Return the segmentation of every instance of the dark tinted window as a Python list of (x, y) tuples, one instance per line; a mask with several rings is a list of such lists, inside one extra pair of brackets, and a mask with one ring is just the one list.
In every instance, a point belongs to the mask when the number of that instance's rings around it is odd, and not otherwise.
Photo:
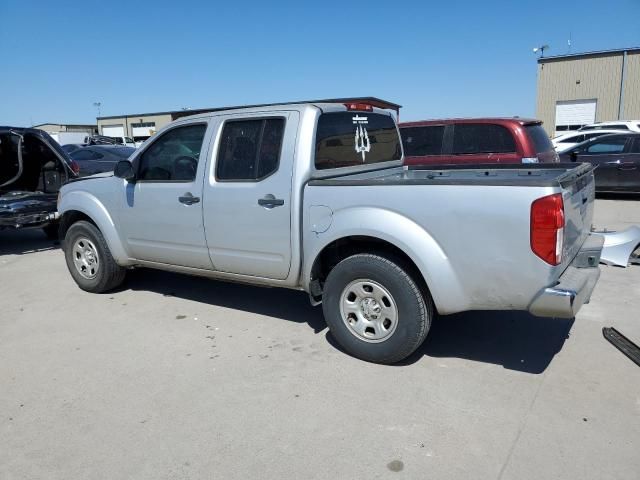
[(609, 138), (598, 141), (596, 141), (588, 146), (586, 149), (586, 153), (597, 154), (621, 153), (624, 151), (624, 147), (626, 143), (626, 137), (616, 137), (614, 138)]
[(530, 125), (525, 127), (527, 133), (534, 146), (536, 153), (542, 153), (554, 150), (553, 144), (544, 129), (541, 125)]
[(217, 178), (221, 180), (258, 180), (264, 178), (276, 171), (278, 167), (284, 130), (285, 120), (281, 118), (233, 121), (226, 122), (222, 133), (217, 160)]
[(401, 159), (401, 148), (400, 141), (394, 120), (388, 115), (365, 112), (333, 112), (322, 114), (318, 121), (316, 136), (315, 167), (320, 170), (325, 169), (371, 164)]
[(634, 139), (632, 144), (631, 146), (630, 153), (640, 153), (640, 136), (639, 136)]
[(516, 149), (514, 139), (508, 129), (499, 125), (487, 124), (456, 124), (454, 127), (454, 136), (452, 154), (459, 154), (494, 153), (502, 153), (515, 152)]
[(175, 128), (164, 133), (149, 146), (142, 155), (140, 160), (139, 175), (140, 180), (173, 181), (191, 181), (195, 179), (198, 161), (207, 125), (199, 124)]
[(428, 126), (406, 127), (400, 129), (401, 133), (405, 156), (415, 156), (438, 155), (442, 154), (442, 146), (445, 127), (441, 125)]

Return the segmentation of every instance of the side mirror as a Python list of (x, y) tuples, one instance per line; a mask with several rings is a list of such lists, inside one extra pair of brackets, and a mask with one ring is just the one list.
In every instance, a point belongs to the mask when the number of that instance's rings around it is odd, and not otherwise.
[(119, 178), (121, 178), (129, 182), (135, 181), (135, 173), (132, 164), (127, 160), (120, 160), (116, 165), (114, 171), (114, 175)]

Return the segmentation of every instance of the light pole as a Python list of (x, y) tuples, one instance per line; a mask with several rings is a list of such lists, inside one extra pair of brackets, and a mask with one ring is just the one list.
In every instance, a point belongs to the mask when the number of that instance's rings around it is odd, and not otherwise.
[(543, 58), (544, 56), (544, 52), (545, 50), (550, 48), (550, 46), (545, 44), (546, 45), (541, 45), (543, 46), (533, 48), (533, 53), (537, 53), (540, 52), (540, 57), (538, 58)]

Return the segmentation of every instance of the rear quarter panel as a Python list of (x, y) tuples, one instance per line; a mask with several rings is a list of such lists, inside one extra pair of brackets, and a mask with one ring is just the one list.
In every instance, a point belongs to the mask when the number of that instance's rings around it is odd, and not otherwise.
[[(562, 267), (551, 267), (532, 253), (530, 246), (530, 206), (534, 199), (560, 191), (553, 187), (474, 186), (439, 185), (380, 185), (376, 186), (308, 186), (305, 190), (303, 236), (304, 265), (303, 286), (307, 287), (313, 262), (325, 246), (337, 239), (353, 235), (373, 236), (388, 241), (403, 250), (414, 262), (424, 276), (438, 310), (442, 314), (478, 309), (526, 309), (538, 292), (560, 275)], [(318, 211), (319, 206), (325, 214), (323, 233), (314, 233), (312, 210)]]

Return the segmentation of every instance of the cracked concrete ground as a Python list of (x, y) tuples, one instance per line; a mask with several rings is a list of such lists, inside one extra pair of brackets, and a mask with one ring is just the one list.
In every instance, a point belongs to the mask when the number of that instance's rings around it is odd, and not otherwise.
[[(602, 326), (614, 326), (640, 345), (640, 267), (602, 267), (602, 276), (591, 303), (583, 308), (574, 321), (535, 318), (521, 312), (474, 312), (438, 319), (425, 345), (402, 366), (380, 366), (358, 361), (339, 351), (327, 334), (320, 309), (310, 307), (304, 293), (242, 286), (147, 270), (133, 271), (123, 290), (94, 296), (78, 289), (67, 272), (61, 251), (37, 231), (0, 233), (0, 479), (67, 479), (308, 478), (333, 479), (381, 478), (494, 479), (633, 479), (640, 470), (640, 369), (601, 337)], [(619, 199), (597, 201), (595, 225), (618, 228), (640, 221), (639, 202)]]

